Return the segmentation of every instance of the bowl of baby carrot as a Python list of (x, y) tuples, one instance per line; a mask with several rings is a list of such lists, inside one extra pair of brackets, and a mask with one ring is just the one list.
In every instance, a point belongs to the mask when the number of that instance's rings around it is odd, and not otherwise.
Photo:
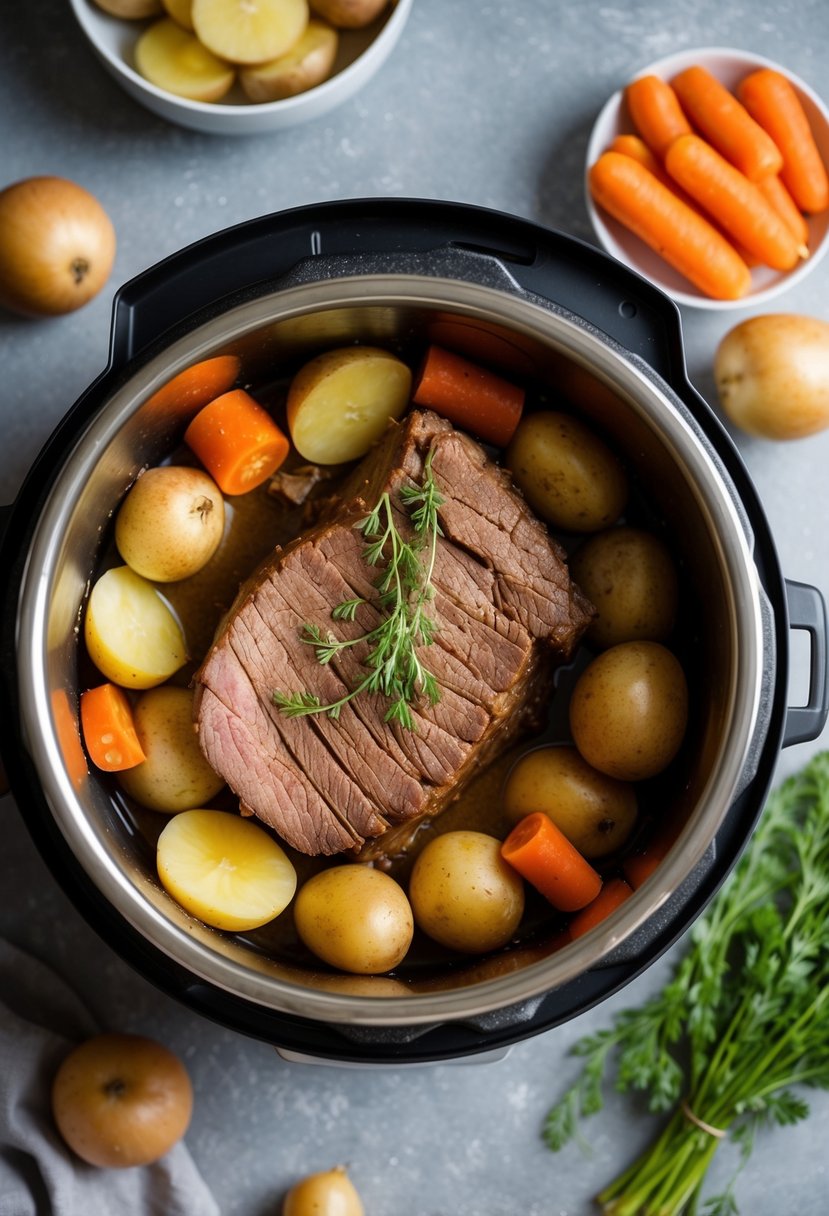
[(588, 211), (598, 239), (607, 251), (660, 287), (678, 303), (707, 309), (730, 309), (762, 303), (799, 282), (815, 268), (829, 247), (829, 111), (817, 93), (788, 69), (762, 56), (724, 48), (698, 48), (675, 54), (643, 68), (609, 99), (595, 122), (587, 149), (585, 186)]

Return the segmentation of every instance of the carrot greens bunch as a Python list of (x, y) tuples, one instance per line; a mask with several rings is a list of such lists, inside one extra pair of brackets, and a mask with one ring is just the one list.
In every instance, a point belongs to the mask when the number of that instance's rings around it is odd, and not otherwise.
[[(617, 1090), (643, 1092), (652, 1113), (673, 1112), (657, 1139), (630, 1167), (599, 1194), (598, 1201), (608, 1216), (692, 1216), (701, 1210), (704, 1179), (721, 1141), (727, 1137), (741, 1146), (741, 1168), (750, 1155), (757, 1129), (767, 1123), (790, 1124), (807, 1117), (809, 1107), (795, 1085), (829, 1087), (829, 752), (823, 752), (772, 794), (750, 845), (727, 884), (690, 933), (690, 945), (667, 985), (639, 1008), (621, 1011), (611, 1028), (577, 1042), (574, 1052), (586, 1061), (579, 1079), (547, 1115), (543, 1137), (555, 1152), (577, 1134), (579, 1118), (601, 1110), (607, 1073), (613, 1064)], [(704, 1203), (706, 1216), (732, 1216), (736, 1211), (734, 1176), (725, 1191)]]

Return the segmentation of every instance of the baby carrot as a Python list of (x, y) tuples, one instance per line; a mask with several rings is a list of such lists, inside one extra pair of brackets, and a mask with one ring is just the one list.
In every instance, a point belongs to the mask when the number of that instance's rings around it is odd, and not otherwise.
[(552, 821), (548, 816), (541, 812), (535, 812), (526, 816), (515, 826), (501, 846), (501, 856), (545, 896), (560, 911), (571, 912), (582, 908), (595, 899), (602, 887), (602, 879)]
[(662, 184), (640, 164), (628, 156), (606, 151), (589, 170), (590, 190), (596, 202), (644, 241), (705, 294), (718, 299), (738, 299), (745, 295), (752, 283), (748, 267), (728, 241), (705, 219)]
[(775, 175), (760, 179), (756, 183), (761, 192), (767, 200), (791, 229), (799, 244), (806, 245), (809, 237), (808, 223), (794, 201), (790, 193), (779, 176)]
[(498, 446), (506, 446), (512, 438), (521, 416), (525, 395), (524, 390), (485, 368), (439, 346), (431, 344), (420, 367), (412, 398), (414, 403), (429, 408), (488, 443)]
[(82, 692), (80, 699), (80, 714), (84, 741), (91, 760), (100, 769), (111, 772), (120, 771), (134, 767), (146, 759), (135, 729), (131, 705), (124, 691), (113, 683), (107, 683)]
[(664, 185), (674, 188), (661, 163), (648, 146), (639, 136), (630, 134), (620, 134), (615, 137), (610, 145), (609, 150), (628, 156), (635, 160), (651, 173)]
[(691, 126), (683, 112), (676, 94), (669, 84), (656, 75), (646, 75), (633, 81), (625, 90), (625, 97), (630, 115), (637, 130), (644, 141), (658, 157), (662, 158), (675, 138), (691, 131)]
[(236, 495), (252, 490), (270, 477), (283, 462), (289, 451), (289, 440), (267, 412), (245, 390), (238, 389), (222, 394), (207, 405), (193, 418), (184, 435), (185, 440), (225, 494)]
[(779, 172), (783, 164), (781, 153), (773, 140), (732, 93), (704, 67), (695, 65), (678, 74), (672, 81), (672, 85), (686, 114), (708, 141), (732, 164), (752, 181)]
[(581, 937), (602, 922), (633, 894), (633, 889), (624, 879), (616, 877), (608, 880), (596, 898), (576, 915), (569, 924), (569, 934), (572, 941)]
[(791, 270), (802, 256), (808, 256), (808, 252), (796, 239), (790, 229), (756, 186), (701, 137), (692, 134), (679, 137), (667, 151), (665, 165), (671, 177), (737, 241), (751, 254), (767, 265), (778, 270)]
[(817, 213), (829, 207), (829, 177), (813, 136), (807, 116), (793, 86), (782, 74), (771, 69), (760, 69), (746, 77), (738, 87), (738, 94), (744, 106), (780, 149), (783, 163), (780, 175), (799, 208), (808, 213)]

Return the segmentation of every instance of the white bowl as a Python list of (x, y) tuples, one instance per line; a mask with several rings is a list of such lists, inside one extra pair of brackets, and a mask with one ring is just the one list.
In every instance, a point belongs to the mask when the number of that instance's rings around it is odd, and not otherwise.
[[(808, 218), (810, 256), (790, 272), (780, 272), (761, 265), (752, 269), (752, 288), (748, 294), (736, 301), (712, 299), (699, 291), (643, 242), (594, 203), (585, 179), (585, 191), (588, 213), (598, 239), (607, 251), (654, 283), (680, 304), (712, 310), (729, 310), (757, 305), (774, 297), (798, 283), (816, 267), (829, 247), (829, 210)], [(683, 51), (657, 61), (636, 72), (630, 79), (652, 74), (668, 81), (682, 71), (695, 64), (704, 66), (729, 89), (733, 89), (745, 75), (761, 67), (772, 68), (784, 74), (794, 87), (809, 119), (815, 139), (825, 163), (829, 165), (829, 109), (811, 88), (784, 66), (761, 56), (739, 50), (706, 47)], [(618, 134), (634, 132), (624, 99), (624, 90), (620, 89), (608, 100), (595, 121), (587, 148), (586, 171)]]
[(323, 83), (294, 97), (267, 103), (252, 103), (246, 100), (238, 85), (220, 103), (208, 103), (189, 100), (162, 90), (143, 78), (134, 67), (133, 47), (148, 22), (121, 19), (107, 15), (90, 0), (69, 0), (76, 18), (96, 55), (125, 91), (151, 111), (172, 122), (203, 132), (224, 135), (251, 135), (281, 130), (320, 116), (349, 98), (367, 83), (393, 50), (409, 16), (414, 0), (393, 0), (381, 18), (362, 30), (341, 30), (339, 50), (332, 75)]

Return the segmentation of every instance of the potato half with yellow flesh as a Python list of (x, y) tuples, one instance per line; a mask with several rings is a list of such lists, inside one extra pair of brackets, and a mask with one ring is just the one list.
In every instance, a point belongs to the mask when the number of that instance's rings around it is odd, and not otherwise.
[(193, 101), (219, 101), (230, 89), (237, 75), (232, 67), (218, 59), (192, 34), (167, 16), (144, 31), (135, 45), (135, 65), (143, 77), (158, 88)]
[(90, 658), (103, 675), (120, 686), (135, 689), (145, 689), (163, 683), (186, 662), (187, 656), (182, 630), (172, 611), (153, 585), (125, 565), (106, 571), (96, 582), (91, 592), (85, 615), (84, 636)]
[(323, 82), (331, 74), (338, 48), (338, 34), (331, 26), (317, 20), (311, 20), (297, 43), (285, 54), (267, 63), (246, 68), (240, 72), (240, 84), (251, 101), (261, 103), (288, 98), (299, 94)]
[(146, 29), (135, 45), (135, 62), (138, 70), (150, 83), (167, 92), (196, 101), (213, 102), (221, 99), (230, 89), (235, 78), (234, 69), (211, 53), (196, 37), (169, 18), (165, 18)]
[(411, 371), (404, 363), (386, 350), (364, 346), (334, 349), (313, 359), (298, 372), (290, 385), (287, 402), (287, 417), (293, 443), (304, 459), (315, 464), (328, 465), (351, 461), (363, 456), (382, 435), (390, 421), (400, 418), (409, 403), (411, 385)]
[(308, 24), (309, 10), (307, 0), (193, 0), (192, 19), (197, 38), (214, 54), (235, 64), (251, 64), (267, 62), (287, 52), (298, 40)]
[(163, 0), (164, 8), (169, 16), (181, 26), (185, 29), (192, 32), (194, 27), (192, 21), (192, 6), (193, 0)]
[(174, 816), (160, 834), (157, 847), (157, 865), (159, 877), (165, 889), (185, 910), (212, 927), (233, 932), (249, 930), (271, 921), (288, 906), (296, 889), (296, 871), (282, 848), (255, 822), (227, 812), (194, 808)]

